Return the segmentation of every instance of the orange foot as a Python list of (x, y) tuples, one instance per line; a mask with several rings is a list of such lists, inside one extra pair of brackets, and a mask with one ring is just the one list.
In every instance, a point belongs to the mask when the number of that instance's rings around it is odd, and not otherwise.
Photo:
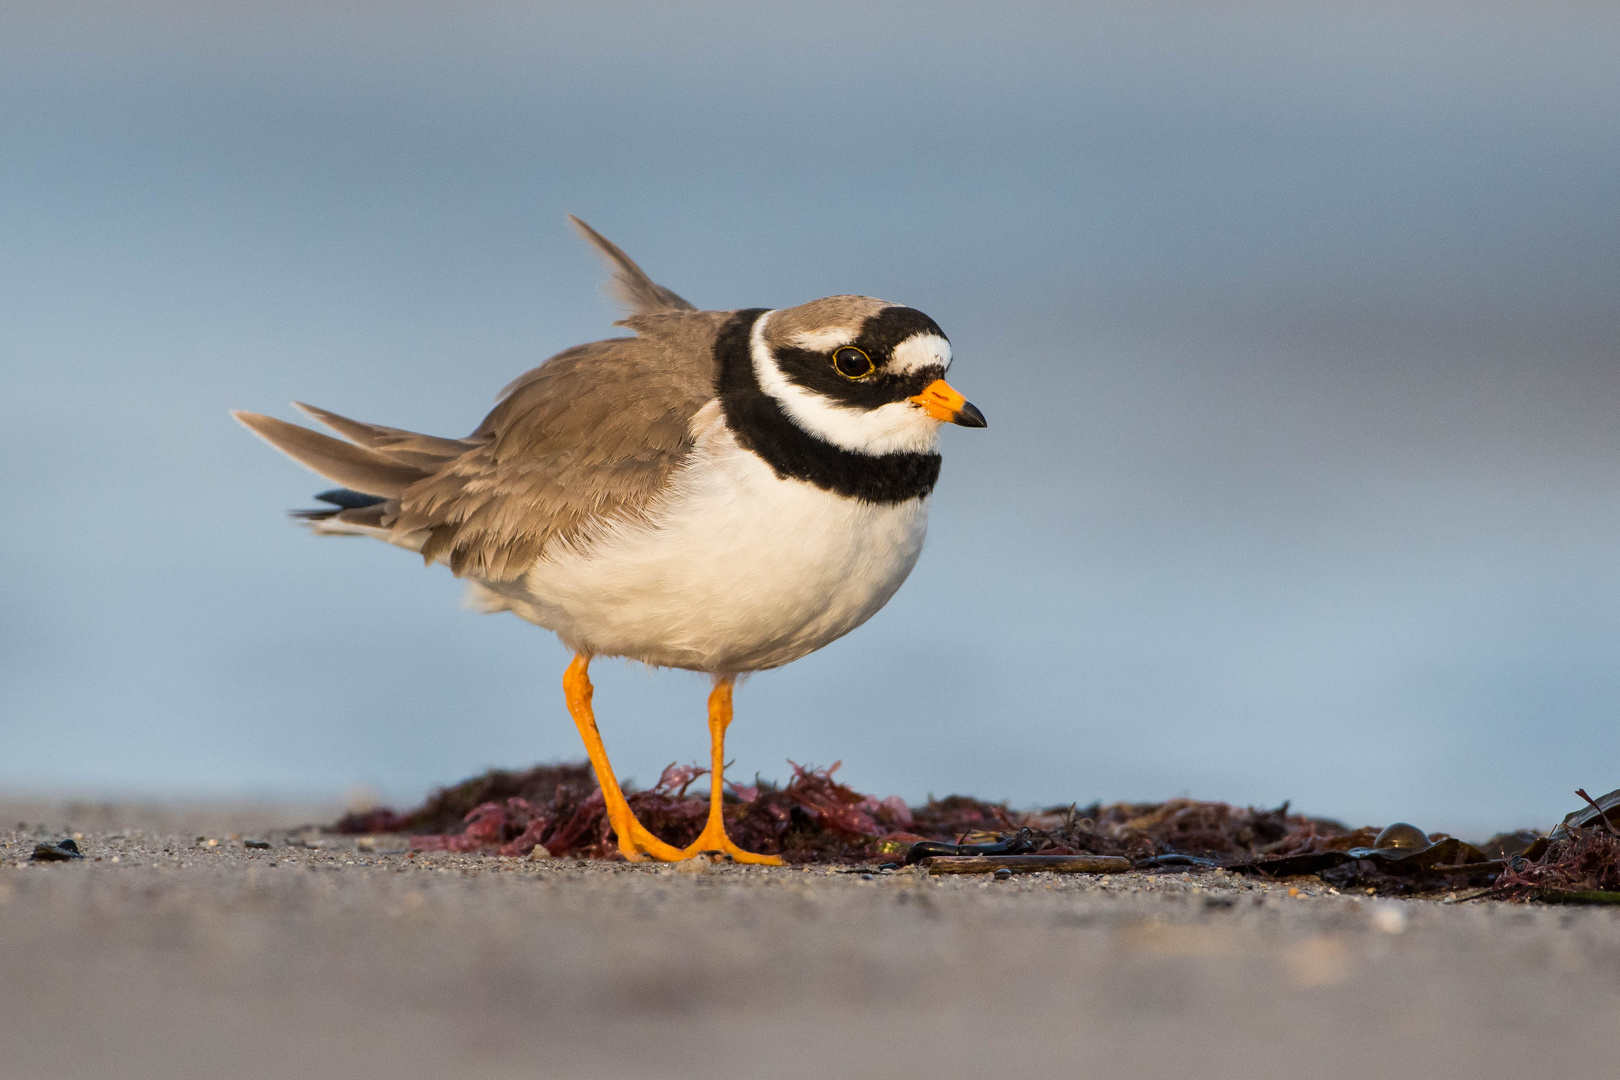
[(710, 814), (704, 830), (692, 844), (680, 850), (654, 836), (635, 817), (615, 778), (597, 727), (592, 706), (593, 688), (588, 677), (589, 656), (577, 654), (563, 677), (567, 705), (584, 742), (604, 798), (607, 814), (621, 853), (628, 862), (642, 861), (646, 857), (669, 862), (680, 861), (715, 852), (727, 855), (739, 863), (783, 865), (781, 858), (747, 852), (736, 846), (725, 833), (722, 813), (724, 732), (731, 720), (734, 677), (725, 677), (717, 681), (709, 703), (712, 761)]
[(701, 834), (679, 854), (681, 858), (691, 858), (700, 854), (716, 852), (727, 855), (737, 862), (760, 865), (783, 865), (783, 860), (778, 856), (748, 852), (738, 847), (726, 834), (723, 815), (724, 734), (731, 721), (734, 677), (727, 676), (717, 680), (709, 700), (709, 725), (711, 737), (711, 789), (709, 817)]

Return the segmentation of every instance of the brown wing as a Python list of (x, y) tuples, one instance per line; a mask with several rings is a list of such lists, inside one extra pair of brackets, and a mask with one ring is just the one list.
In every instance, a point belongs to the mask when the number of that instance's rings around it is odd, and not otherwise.
[(356, 491), (381, 497), (382, 502), (304, 513), (307, 519), (379, 531), (402, 546), (419, 547), (426, 559), (447, 561), (456, 574), (492, 580), (515, 580), (553, 543), (580, 543), (606, 523), (643, 514), (691, 449), (690, 419), (715, 393), (714, 341), (729, 312), (699, 312), (675, 293), (653, 282), (624, 252), (577, 219), (571, 219), (613, 267), (613, 288), (634, 314), (618, 324), (637, 330), (639, 337), (604, 341), (567, 350), (509, 384), (485, 422), (466, 440), (445, 439), (364, 423), (300, 403), (300, 409), (352, 441), (347, 442), (256, 413), (233, 414), (253, 431), (306, 466)]
[(408, 533), (425, 532), (424, 559), (447, 561), (454, 573), (493, 581), (519, 578), (554, 543), (584, 543), (601, 525), (642, 515), (692, 449), (691, 418), (715, 393), (713, 342), (729, 312), (665, 311), (624, 320), (642, 336), (583, 345), (560, 353), (507, 387), (498, 405), (464, 444), (474, 447), (404, 490), (392, 529)]

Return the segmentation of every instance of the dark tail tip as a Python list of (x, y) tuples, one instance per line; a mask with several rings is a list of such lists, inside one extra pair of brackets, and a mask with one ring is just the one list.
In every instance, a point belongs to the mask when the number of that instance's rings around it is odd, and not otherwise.
[(304, 521), (319, 521), (328, 520), (348, 511), (379, 505), (388, 501), (385, 497), (368, 494), (344, 488), (323, 491), (313, 498), (330, 506), (289, 511), (292, 518)]
[(321, 492), (314, 496), (316, 500), (330, 504), (344, 510), (361, 508), (376, 505), (387, 501), (385, 497), (360, 492), (344, 488), (339, 488)]

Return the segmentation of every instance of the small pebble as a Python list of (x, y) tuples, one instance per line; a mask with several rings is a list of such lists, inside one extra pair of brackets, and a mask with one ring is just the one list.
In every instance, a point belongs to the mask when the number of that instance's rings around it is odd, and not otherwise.
[(994, 871), (993, 875), (993, 879), (999, 881), (1009, 880), (1013, 875), (1013, 871), (1005, 866)]
[(1375, 928), (1387, 934), (1396, 935), (1404, 932), (1407, 926), (1407, 916), (1404, 909), (1396, 903), (1383, 903), (1376, 906), (1370, 915), (1370, 921)]

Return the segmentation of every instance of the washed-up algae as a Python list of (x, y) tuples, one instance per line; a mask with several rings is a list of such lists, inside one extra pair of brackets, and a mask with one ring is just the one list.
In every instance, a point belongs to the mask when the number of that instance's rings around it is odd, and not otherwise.
[(1594, 800), (1579, 788), (1576, 792), (1589, 806), (1570, 814), (1546, 837), (1537, 839), (1521, 853), (1506, 858), (1503, 871), (1488, 894), (1502, 899), (1541, 900), (1546, 902), (1616, 904), (1620, 902), (1620, 790)]
[[(795, 765), (786, 784), (726, 785), (722, 802), (728, 833), (740, 846), (796, 864), (900, 864), (918, 843), (972, 845), (1019, 836), (1018, 851), (1034, 854), (1124, 856), (1138, 869), (1182, 872), (1215, 868), (1272, 877), (1314, 874), (1336, 887), (1385, 895), (1415, 895), (1478, 887), (1494, 898), (1601, 902), (1599, 894), (1620, 896), (1620, 831), (1606, 814), (1620, 818), (1620, 791), (1592, 802), (1545, 838), (1532, 829), (1498, 835), (1480, 846), (1404, 824), (1353, 828), (1340, 822), (1291, 812), (1288, 802), (1268, 810), (1185, 798), (1153, 803), (1078, 804), (1027, 811), (959, 794), (909, 807), (901, 798), (863, 794), (836, 780), (837, 764), (820, 769)], [(540, 765), (524, 772), (493, 771), (435, 792), (421, 806), (403, 813), (380, 809), (349, 814), (331, 828), (345, 834), (406, 834), (413, 850), (610, 859), (621, 858), (588, 763)], [(708, 770), (672, 764), (648, 790), (627, 790), (626, 797), (641, 823), (668, 843), (683, 847), (698, 836), (709, 812), (709, 792), (692, 787)]]
[[(601, 795), (588, 764), (541, 765), (522, 773), (495, 771), (434, 793), (421, 807), (401, 814), (384, 808), (348, 815), (332, 828), (339, 833), (407, 833), (414, 849), (525, 855), (542, 846), (552, 856), (619, 858)], [(823, 770), (793, 766), (793, 778), (783, 786), (765, 782), (725, 788), (724, 812), (729, 836), (743, 848), (782, 856), (791, 863), (847, 863), (878, 859), (903, 841), (917, 820), (902, 799), (865, 796), (834, 779), (837, 764)], [(709, 811), (708, 793), (692, 794), (691, 785), (708, 772), (704, 768), (671, 764), (650, 789), (626, 791), (627, 800), (643, 825), (670, 843), (682, 847), (698, 837)], [(1008, 826), (1015, 820), (1004, 808), (972, 800), (923, 807), (929, 834)]]
[[(856, 791), (835, 779), (836, 764), (822, 770), (793, 765), (793, 777), (783, 786), (765, 782), (725, 788), (724, 814), (729, 835), (743, 847), (785, 857), (789, 862), (849, 862), (879, 860), (902, 852), (916, 841), (974, 842), (1027, 827), (1043, 853), (1120, 855), (1138, 859), (1179, 853), (1224, 862), (1277, 854), (1291, 855), (1369, 843), (1376, 830), (1353, 830), (1335, 821), (1289, 813), (1287, 804), (1267, 811), (1183, 798), (1162, 803), (1061, 806), (1026, 813), (970, 796), (954, 795), (911, 807), (895, 795), (883, 799)], [(525, 772), (493, 771), (434, 793), (421, 807), (402, 813), (382, 808), (348, 815), (332, 828), (341, 834), (405, 833), (419, 850), (487, 851), (520, 856), (541, 845), (552, 855), (609, 858), (616, 852), (601, 795), (587, 763), (538, 766)], [(708, 770), (671, 764), (651, 788), (625, 793), (642, 824), (670, 843), (681, 845), (697, 837), (708, 812), (708, 793), (689, 790)]]

